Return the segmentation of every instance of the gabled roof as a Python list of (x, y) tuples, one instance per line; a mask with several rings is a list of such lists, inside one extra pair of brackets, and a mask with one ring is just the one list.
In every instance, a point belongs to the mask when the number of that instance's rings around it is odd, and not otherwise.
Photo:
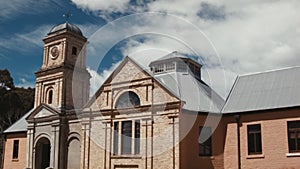
[(300, 106), (300, 67), (291, 67), (293, 68), (288, 68), (257, 73), (250, 74), (238, 76), (227, 99), (226, 103), (223, 108), (222, 112), (227, 113), (244, 112), (251, 111), (272, 109), (279, 108), (285, 108), (289, 107)]
[(136, 65), (138, 69), (139, 69), (146, 74), (153, 78), (158, 84), (163, 86), (163, 87), (167, 89), (167, 92), (178, 99), (179, 99), (178, 95), (169, 90), (168, 89), (165, 85), (161, 83), (154, 77), (153, 77), (152, 73), (139, 64), (133, 59), (127, 56), (124, 59), (111, 74), (104, 82), (91, 98), (84, 107), (85, 108), (87, 108), (92, 105), (97, 98), (100, 94), (103, 89), (104, 84), (106, 84), (110, 82), (116, 74), (120, 72), (123, 66), (129, 61), (130, 61), (135, 65)]
[[(138, 67), (143, 71), (150, 76), (168, 91), (172, 95), (178, 99), (185, 102), (182, 108), (191, 111), (202, 112), (221, 113), (221, 110), (224, 104), (224, 99), (217, 94), (216, 92), (203, 82), (197, 79), (191, 74), (184, 72), (178, 72), (166, 73), (157, 75), (153, 75), (153, 73), (148, 71), (148, 70), (139, 64), (133, 59), (129, 57), (125, 57), (122, 63), (114, 70), (112, 74), (103, 84), (104, 84), (110, 81), (112, 77), (112, 75), (118, 73), (120, 70), (128, 60), (132, 61)], [(86, 108), (90, 106), (98, 96), (102, 88), (102, 85), (85, 107)], [(162, 58), (172, 59), (172, 57), (177, 58), (178, 55), (172, 53)], [(188, 57), (184, 56), (185, 59), (189, 59)]]
[(59, 112), (54, 108), (46, 104), (41, 104), (37, 107), (36, 107), (26, 119), (26, 120), (30, 120), (36, 118), (41, 118), (47, 116), (59, 115)]
[(27, 128), (28, 122), (27, 124), (26, 118), (31, 114), (34, 109), (32, 109), (29, 111), (24, 115), (17, 121), (3, 132), (6, 134), (8, 133), (23, 132), (27, 132)]
[(28, 124), (27, 120), (33, 118), (37, 114), (43, 109), (45, 109), (49, 111), (53, 112), (53, 114), (58, 114), (57, 110), (45, 104), (41, 104), (36, 108), (34, 108), (29, 111), (17, 121), (7, 129), (4, 132), (5, 134), (19, 132), (27, 132), (27, 128)]

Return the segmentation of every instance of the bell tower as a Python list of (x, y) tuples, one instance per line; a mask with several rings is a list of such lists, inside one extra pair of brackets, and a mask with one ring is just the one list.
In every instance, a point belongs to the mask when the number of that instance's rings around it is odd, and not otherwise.
[(86, 62), (85, 47), (87, 40), (83, 35), (80, 29), (75, 25), (74, 25), (67, 22), (53, 27), (43, 40), (44, 42), (44, 51), (43, 64), (40, 69), (36, 73), (36, 83), (35, 104), (35, 108), (41, 104), (46, 104), (53, 107), (67, 110), (68, 109), (80, 108), (86, 103), (89, 97), (89, 80), (91, 76), (86, 69)]

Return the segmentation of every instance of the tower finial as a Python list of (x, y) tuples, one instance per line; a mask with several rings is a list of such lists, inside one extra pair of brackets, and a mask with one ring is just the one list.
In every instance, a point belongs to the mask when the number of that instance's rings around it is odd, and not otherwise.
[(63, 14), (63, 18), (64, 16), (66, 20), (67, 23), (72, 15), (72, 12), (71, 14), (70, 9), (67, 13)]

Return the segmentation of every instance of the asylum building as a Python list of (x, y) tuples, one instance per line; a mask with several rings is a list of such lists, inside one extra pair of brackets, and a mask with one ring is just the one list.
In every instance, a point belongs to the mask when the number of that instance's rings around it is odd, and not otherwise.
[(91, 76), (86, 69), (85, 45), (87, 40), (77, 26), (69, 23), (63, 23), (52, 28), (44, 39), (44, 57), (42, 66), (36, 73), (36, 88), (34, 108), (5, 131), (5, 141), (3, 163), (3, 169), (125, 169), (178, 169), (205, 169), (290, 168), (300, 168), (300, 116), (299, 112), (300, 98), (299, 82), (300, 67), (284, 69), (238, 76), (227, 99), (221, 97), (201, 79), (201, 64), (177, 52), (171, 53), (150, 63), (150, 69), (146, 69), (130, 57), (126, 57), (101, 86), (94, 96), (89, 97), (89, 80)]

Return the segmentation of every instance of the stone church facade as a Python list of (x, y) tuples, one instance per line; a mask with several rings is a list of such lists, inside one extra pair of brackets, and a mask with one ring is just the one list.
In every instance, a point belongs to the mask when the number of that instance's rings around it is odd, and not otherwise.
[[(240, 84), (247, 84), (254, 80), (247, 76), (239, 78), (233, 88), (226, 102), (201, 79), (201, 65), (195, 61), (176, 52), (172, 53), (150, 63), (150, 70), (146, 69), (130, 57), (126, 57), (102, 85), (93, 97), (89, 98), (90, 76), (85, 65), (85, 45), (87, 41), (78, 27), (69, 23), (65, 23), (53, 27), (44, 39), (44, 57), (42, 66), (36, 73), (36, 91), (34, 108), (12, 126), (6, 130), (4, 161), (4, 169), (52, 169), (132, 169), (136, 168), (145, 169), (195, 169), (202, 168), (207, 169), (214, 168), (218, 169), (229, 168), (237, 169), (244, 168), (300, 168), (299, 160), (300, 146), (300, 115), (297, 106), (300, 102), (296, 99), (294, 106), (274, 104), (269, 106), (258, 106), (242, 99), (251, 97), (246, 94), (242, 97)], [(267, 143), (277, 137), (274, 145)], [(272, 154), (275, 145), (279, 150)], [(278, 132), (272, 132), (273, 128), (278, 128)], [(263, 91), (258, 86), (255, 91)], [(263, 98), (257, 95), (252, 98)], [(300, 69), (294, 69), (294, 73)]]

